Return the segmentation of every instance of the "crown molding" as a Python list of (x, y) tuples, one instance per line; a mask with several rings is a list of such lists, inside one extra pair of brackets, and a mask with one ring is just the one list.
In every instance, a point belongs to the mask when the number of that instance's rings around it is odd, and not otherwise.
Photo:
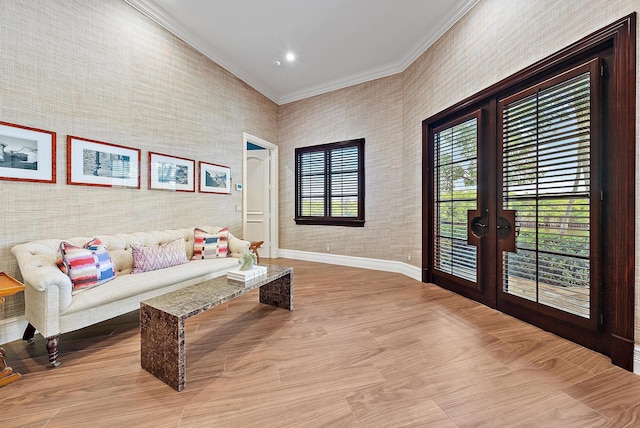
[(442, 21), (441, 25), (431, 32), (425, 35), (425, 37), (418, 43), (414, 47), (399, 63), (399, 67), (404, 71), (408, 67), (442, 36), (450, 29), (481, 0), (463, 0), (456, 9), (453, 9), (449, 15)]
[(357, 73), (316, 86), (293, 92), (286, 94), (279, 98), (279, 104), (281, 105), (289, 103), (345, 88), (400, 73), (404, 70), (395, 63), (369, 70), (363, 73)]
[(278, 105), (285, 104), (340, 89), (381, 78), (404, 72), (409, 66), (452, 27), (458, 21), (481, 0), (465, 0), (460, 3), (459, 7), (455, 9), (445, 18), (440, 26), (433, 31), (429, 33), (410, 50), (408, 54), (396, 62), (360, 73), (351, 75), (346, 77), (328, 82), (324, 84), (298, 91), (282, 95), (279, 99)]
[(192, 31), (185, 25), (169, 14), (163, 9), (156, 5), (153, 1), (145, 0), (122, 0), (144, 15), (216, 63), (262, 94), (276, 103), (279, 104), (277, 95), (269, 88), (264, 85), (252, 76), (235, 66), (233, 62), (216, 48), (201, 37)]
[(451, 11), (438, 28), (428, 34), (397, 62), (387, 64), (377, 68), (354, 74), (319, 85), (290, 93), (278, 94), (264, 84), (256, 77), (238, 67), (214, 46), (192, 31), (185, 25), (166, 12), (151, 0), (122, 0), (126, 3), (182, 40), (268, 98), (279, 105), (288, 103), (352, 86), (403, 72), (408, 67), (443, 35), (472, 8), (481, 0), (462, 0), (457, 8)]

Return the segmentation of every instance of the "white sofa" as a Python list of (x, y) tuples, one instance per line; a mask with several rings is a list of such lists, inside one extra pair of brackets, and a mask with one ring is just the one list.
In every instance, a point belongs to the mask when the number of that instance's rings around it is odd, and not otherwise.
[[(59, 335), (79, 329), (138, 309), (141, 301), (212, 278), (224, 275), (229, 270), (238, 267), (238, 257), (249, 249), (250, 242), (236, 238), (229, 232), (228, 247), (229, 257), (198, 260), (192, 260), (195, 228), (71, 238), (38, 240), (14, 246), (11, 252), (16, 256), (25, 286), (25, 315), (29, 323), (23, 339), (32, 343), (36, 328), (47, 340), (50, 365), (57, 366)], [(72, 295), (72, 281), (56, 264), (58, 249), (62, 241), (81, 247), (97, 236), (108, 249), (116, 272), (116, 278), (98, 286)], [(188, 263), (157, 270), (132, 274), (133, 264), (131, 245), (158, 246), (183, 237)], [(197, 227), (211, 233), (217, 233), (221, 227), (201, 226)]]

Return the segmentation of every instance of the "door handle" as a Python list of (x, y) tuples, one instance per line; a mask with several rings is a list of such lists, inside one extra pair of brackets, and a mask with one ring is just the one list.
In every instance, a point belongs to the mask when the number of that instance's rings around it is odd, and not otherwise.
[(479, 246), (480, 240), (488, 234), (489, 230), (489, 212), (488, 208), (483, 210), (467, 210), (467, 217), (468, 224), (467, 231), (467, 243), (470, 245)]
[(496, 232), (498, 238), (499, 246), (502, 251), (512, 252), (516, 252), (516, 236), (518, 231), (514, 232), (514, 228), (513, 226), (516, 222), (515, 218), (516, 216), (516, 210), (502, 210), (501, 214), (497, 217)]
[(484, 223), (482, 223), (482, 219), (480, 218), (476, 218), (473, 223), (471, 227), (471, 232), (478, 238), (483, 238), (488, 232), (488, 225)]
[(509, 222), (505, 218), (501, 217), (498, 219), (498, 223), (496, 227), (498, 232), (497, 233), (499, 238), (504, 239), (508, 237), (511, 232), (511, 226)]

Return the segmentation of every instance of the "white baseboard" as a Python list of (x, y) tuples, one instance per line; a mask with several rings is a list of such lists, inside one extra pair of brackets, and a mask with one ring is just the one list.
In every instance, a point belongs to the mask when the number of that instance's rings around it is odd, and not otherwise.
[(417, 267), (401, 262), (388, 260), (330, 254), (300, 251), (294, 250), (278, 249), (277, 253), (279, 257), (287, 258), (331, 264), (360, 268), (390, 272), (399, 273), (414, 279), (421, 281), (422, 277), (421, 269)]
[(4, 320), (0, 320), (0, 344), (4, 344), (10, 342), (20, 339), (22, 339), (23, 333), (28, 323), (24, 317), (19, 318), (12, 318)]
[[(301, 260), (345, 266), (399, 273), (414, 279), (421, 281), (421, 269), (417, 267), (401, 262), (395, 261), (348, 256), (291, 250), (279, 249), (276, 252), (279, 257), (297, 259)], [(0, 344), (11, 342), (22, 338), (23, 332), (27, 325), (26, 318), (13, 318), (6, 320), (0, 320)], [(640, 375), (640, 345), (634, 344), (633, 369), (633, 373)]]
[[(414, 279), (421, 281), (421, 269), (401, 262), (386, 260), (330, 254), (319, 253), (291, 250), (277, 249), (276, 253), (278, 257), (288, 258), (353, 267), (399, 273)], [(27, 320), (23, 317), (4, 320), (0, 320), (0, 344), (11, 342), (22, 338), (23, 332), (27, 325)]]
[[(289, 258), (338, 265), (391, 272), (400, 273), (417, 280), (421, 282), (421, 269), (401, 262), (385, 260), (356, 257), (321, 253), (308, 252), (293, 250), (279, 249), (277, 253), (279, 257)], [(640, 375), (640, 344), (634, 345), (633, 368), (634, 373)]]

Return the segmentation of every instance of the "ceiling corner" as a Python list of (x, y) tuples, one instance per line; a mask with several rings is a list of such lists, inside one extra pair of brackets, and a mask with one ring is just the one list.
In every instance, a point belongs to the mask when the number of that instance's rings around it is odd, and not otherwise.
[(277, 95), (273, 93), (270, 89), (261, 84), (258, 79), (243, 72), (235, 67), (233, 63), (221, 53), (214, 46), (192, 31), (184, 24), (175, 18), (153, 2), (148, 0), (122, 0), (144, 15), (213, 61), (268, 98), (276, 104), (280, 104)]

